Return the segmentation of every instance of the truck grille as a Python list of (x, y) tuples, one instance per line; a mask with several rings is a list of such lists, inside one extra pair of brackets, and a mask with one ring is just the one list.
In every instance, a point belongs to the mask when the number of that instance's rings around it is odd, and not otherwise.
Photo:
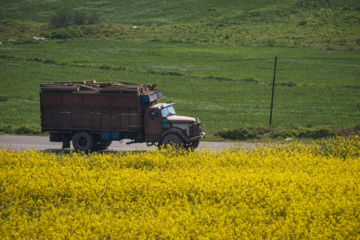
[(196, 124), (195, 127), (195, 134), (198, 135), (202, 132), (201, 126), (200, 122), (199, 124)]

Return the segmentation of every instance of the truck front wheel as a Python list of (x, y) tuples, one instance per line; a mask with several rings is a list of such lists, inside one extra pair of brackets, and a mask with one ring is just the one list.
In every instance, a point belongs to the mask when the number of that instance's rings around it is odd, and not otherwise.
[(176, 149), (183, 147), (184, 143), (182, 138), (179, 135), (171, 133), (166, 135), (165, 135), (163, 139), (162, 138), (161, 146), (162, 144), (164, 148), (168, 148), (166, 147), (171, 146), (175, 148)]
[(75, 150), (80, 151), (89, 151), (93, 149), (96, 143), (94, 137), (88, 132), (80, 131), (82, 132), (76, 132), (78, 133), (74, 134), (73, 139), (72, 139)]
[(195, 150), (199, 145), (200, 140), (199, 139), (192, 142), (189, 143), (186, 147), (186, 148), (191, 150)]

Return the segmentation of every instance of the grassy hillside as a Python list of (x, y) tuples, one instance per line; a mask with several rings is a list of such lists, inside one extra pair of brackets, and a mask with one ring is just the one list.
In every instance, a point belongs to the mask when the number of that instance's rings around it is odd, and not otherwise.
[(58, 12), (65, 9), (71, 9), (71, 11), (79, 11), (87, 13), (95, 12), (101, 15), (104, 22), (111, 22), (137, 24), (143, 24), (149, 21), (164, 24), (173, 24), (194, 22), (213, 17), (225, 16), (231, 12), (236, 12), (249, 11), (261, 8), (261, 9), (285, 4), (288, 5), (297, 2), (293, 0), (279, 1), (281, 0), (273, 0), (269, 1), (263, 0), (248, 1), (244, 0), (229, 0), (221, 2), (214, 0), (180, 0), (176, 1), (162, 0), (157, 1), (147, 0), (130, 2), (126, 0), (108, 1), (74, 0), (65, 0), (61, 1), (45, 0), (35, 1), (17, 0), (11, 1), (7, 0), (3, 0), (1, 6), (0, 15), (6, 18), (16, 19), (28, 21), (48, 22), (50, 18)]
[[(26, 41), (31, 40), (32, 36), (39, 35), (51, 39), (68, 39), (73, 38), (107, 40), (173, 42), (189, 42), (194, 43), (201, 42), (234, 44), (241, 45), (306, 47), (356, 50), (360, 49), (360, 2), (355, 0), (338, 1), (332, 0), (292, 0), (280, 1), (276, 0), (268, 1), (263, 0), (253, 1), (228, 1), (222, 2), (211, 0), (204, 0), (192, 1), (188, 0), (178, 1), (144, 1), (132, 3), (125, 1), (28, 1), (14, 0), (16, 1), (3, 1), (0, 11), (0, 15), (6, 23), (0, 25), (1, 39), (3, 41), (10, 39)], [(72, 18), (66, 28), (56, 28), (48, 23), (59, 13), (88, 17), (95, 13), (103, 23), (75, 25)], [(137, 30), (132, 29), (134, 25), (138, 26)]]

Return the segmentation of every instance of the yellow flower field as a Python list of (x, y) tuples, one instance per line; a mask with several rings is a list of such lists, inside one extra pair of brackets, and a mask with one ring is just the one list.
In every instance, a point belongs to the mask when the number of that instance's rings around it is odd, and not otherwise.
[(343, 137), (338, 137), (318, 145), (308, 146), (296, 143), (283, 146), (275, 146), (246, 150), (228, 149), (221, 152), (216, 152), (209, 149), (192, 152), (177, 152), (169, 150), (143, 152), (95, 154), (88, 155), (81, 153), (59, 154), (30, 150), (26, 151), (0, 150), (0, 239), (265, 239), (360, 239), (360, 136)]

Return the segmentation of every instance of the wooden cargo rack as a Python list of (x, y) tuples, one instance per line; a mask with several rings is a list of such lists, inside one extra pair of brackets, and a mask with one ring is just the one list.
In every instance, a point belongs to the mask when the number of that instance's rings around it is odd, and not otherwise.
[(52, 83), (46, 83), (40, 84), (41, 90), (43, 92), (55, 92), (78, 93), (107, 93), (130, 94), (143, 94), (147, 92), (156, 90), (156, 84), (143, 84), (126, 82), (122, 81), (110, 82), (105, 83), (105, 82), (98, 83), (94, 80), (86, 80), (84, 81), (56, 81)]

